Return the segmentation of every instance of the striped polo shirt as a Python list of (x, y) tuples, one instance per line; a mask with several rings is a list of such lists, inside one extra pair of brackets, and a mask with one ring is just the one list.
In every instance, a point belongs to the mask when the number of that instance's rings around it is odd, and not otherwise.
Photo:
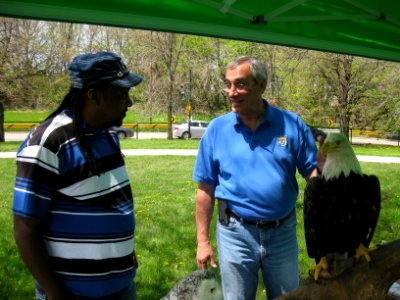
[(117, 137), (113, 135), (112, 141), (103, 130), (85, 129), (84, 137), (87, 141), (88, 148), (98, 167), (99, 174), (94, 176), (78, 145), (70, 111), (65, 110), (52, 118), (47, 120), (31, 132), (18, 151), (17, 156), (17, 173), (14, 191), (13, 214), (23, 217), (43, 220), (43, 239), (48, 251), (53, 269), (68, 291), (77, 295), (91, 297), (102, 297), (117, 292), (131, 283), (136, 271), (133, 245), (135, 224), (134, 219), (133, 195), (122, 155), (120, 151)]

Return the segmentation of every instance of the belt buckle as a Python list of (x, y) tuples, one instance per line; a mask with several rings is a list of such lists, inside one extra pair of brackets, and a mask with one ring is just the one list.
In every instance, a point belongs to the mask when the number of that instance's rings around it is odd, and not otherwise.
[(278, 226), (279, 225), (279, 221), (275, 221), (261, 220), (256, 223), (256, 228), (274, 228)]

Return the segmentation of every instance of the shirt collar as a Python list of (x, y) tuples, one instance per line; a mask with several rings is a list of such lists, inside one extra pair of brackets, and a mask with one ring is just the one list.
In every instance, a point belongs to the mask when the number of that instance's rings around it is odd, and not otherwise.
[[(268, 104), (268, 102), (264, 99), (262, 99), (264, 106), (267, 112), (264, 116), (261, 122), (262, 123), (270, 123), (273, 121), (273, 117), (275, 113), (275, 108)], [(232, 122), (234, 126), (240, 126), (242, 123), (240, 119), (236, 113), (232, 112), (231, 111), (232, 117)]]
[[(99, 133), (105, 130), (106, 129), (98, 128), (97, 129), (92, 127), (84, 121), (83, 121), (80, 126), (84, 131), (86, 133)], [(72, 120), (73, 116), (73, 113), (71, 109), (68, 108), (64, 110), (65, 114), (69, 116)]]

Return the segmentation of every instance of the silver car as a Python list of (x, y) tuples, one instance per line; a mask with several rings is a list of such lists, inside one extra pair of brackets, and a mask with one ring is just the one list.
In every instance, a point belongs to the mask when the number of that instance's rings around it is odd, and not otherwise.
[(172, 126), (173, 132), (173, 137), (176, 138), (188, 139), (193, 138), (201, 138), (204, 133), (205, 132), (208, 125), (208, 122), (196, 120), (192, 120), (190, 124), (190, 132), (189, 129), (188, 122), (175, 125)]
[(133, 129), (132, 131), (131, 129), (124, 127), (120, 127), (114, 126), (110, 128), (109, 127), (110, 132), (113, 132), (117, 134), (120, 139), (126, 138), (129, 137), (133, 137), (134, 135)]

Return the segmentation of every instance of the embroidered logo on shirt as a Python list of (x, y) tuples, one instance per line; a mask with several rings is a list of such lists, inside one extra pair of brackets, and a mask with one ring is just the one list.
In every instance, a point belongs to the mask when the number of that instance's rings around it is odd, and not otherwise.
[(277, 143), (279, 146), (285, 148), (283, 147), (287, 147), (287, 138), (285, 137), (279, 137)]

